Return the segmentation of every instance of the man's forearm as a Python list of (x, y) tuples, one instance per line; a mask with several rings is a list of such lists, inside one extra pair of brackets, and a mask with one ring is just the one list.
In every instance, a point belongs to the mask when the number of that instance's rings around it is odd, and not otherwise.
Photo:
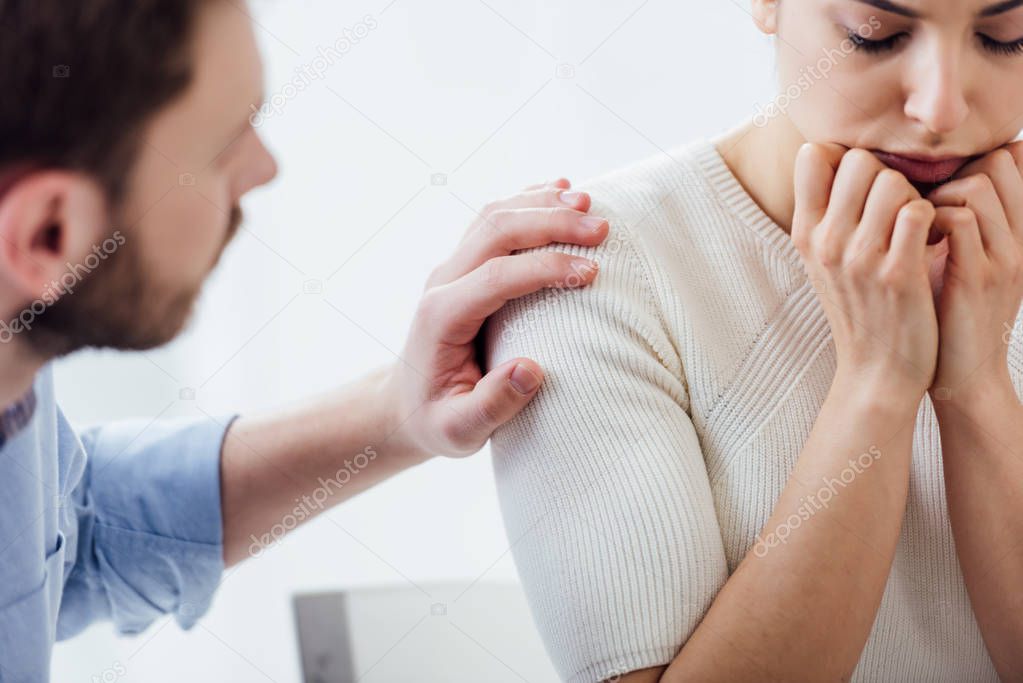
[(974, 397), (953, 397), (947, 401), (934, 401), (940, 427), (948, 509), (958, 557), (974, 612), (989, 652), (1003, 681), (1012, 680), (1023, 670), (1023, 657), (1017, 645), (1023, 640), (1023, 494), (1023, 409), (1007, 374), (999, 381), (984, 384), (984, 392)]
[(221, 483), (225, 565), (230, 565), (259, 553), (277, 541), (286, 532), (328, 508), (350, 498), (401, 471), (425, 461), (429, 456), (404, 441), (398, 432), (402, 417), (395, 415), (387, 384), (389, 366), (375, 371), (328, 396), (293, 409), (264, 417), (240, 418), (232, 424), (225, 439), (221, 461)]

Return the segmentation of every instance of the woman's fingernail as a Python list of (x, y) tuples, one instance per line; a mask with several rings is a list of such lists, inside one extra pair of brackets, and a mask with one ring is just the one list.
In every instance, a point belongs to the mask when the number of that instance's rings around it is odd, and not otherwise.
[(579, 203), (585, 195), (581, 192), (573, 191), (564, 191), (560, 193), (560, 200), (565, 204), (573, 207), (579, 204)]
[(574, 259), (573, 264), (573, 271), (579, 270), (586, 271), (594, 271), (599, 269), (599, 263), (593, 260), (579, 257)]
[(517, 364), (510, 375), (509, 380), (515, 390), (524, 395), (532, 393), (540, 384), (540, 379), (531, 371), (522, 364)]
[(602, 218), (593, 216), (586, 216), (579, 219), (582, 226), (594, 232), (598, 231), (603, 227), (606, 222), (606, 220)]

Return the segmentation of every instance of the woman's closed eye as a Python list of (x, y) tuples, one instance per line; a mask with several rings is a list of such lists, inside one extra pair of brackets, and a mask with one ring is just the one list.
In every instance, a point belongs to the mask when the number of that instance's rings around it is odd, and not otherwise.
[(882, 53), (894, 50), (904, 38), (909, 38), (909, 33), (905, 32), (897, 33), (883, 39), (874, 40), (866, 38), (855, 31), (851, 29), (846, 29), (849, 38), (857, 50), (861, 50), (865, 52), (873, 54)]
[(1012, 41), (1005, 42), (996, 40), (982, 33), (978, 33), (977, 35), (985, 49), (994, 53), (1012, 55), (1023, 54), (1023, 37)]
[[(880, 54), (893, 51), (906, 39), (910, 37), (909, 32), (901, 32), (882, 39), (873, 40), (859, 34), (851, 29), (846, 29), (848, 37), (853, 44), (855, 49), (871, 54)], [(1010, 41), (1003, 41), (997, 40), (986, 34), (978, 32), (976, 35), (980, 42), (982, 48), (993, 54), (1010, 56), (1023, 54), (1023, 37)]]

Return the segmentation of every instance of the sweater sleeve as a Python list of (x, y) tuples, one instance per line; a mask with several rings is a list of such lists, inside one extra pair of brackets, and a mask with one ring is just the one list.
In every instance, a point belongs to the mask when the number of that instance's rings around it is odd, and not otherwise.
[(601, 268), (594, 283), (583, 289), (548, 289), (511, 302), (489, 320), (486, 341), (488, 368), (519, 355), (537, 360), (546, 373), (543, 387), (527, 408), (493, 435), (491, 445), (500, 501), (511, 548), (530, 606), (547, 650), (562, 678), (574, 682), (602, 681), (627, 672), (669, 663), (700, 621), (727, 576), (727, 566), (704, 460), (690, 415), (687, 387), (679, 355), (667, 332), (651, 283), (643, 246), (604, 206), (595, 205), (591, 214), (609, 217), (612, 232), (602, 246), (555, 245), (522, 251), (557, 250), (597, 259)]

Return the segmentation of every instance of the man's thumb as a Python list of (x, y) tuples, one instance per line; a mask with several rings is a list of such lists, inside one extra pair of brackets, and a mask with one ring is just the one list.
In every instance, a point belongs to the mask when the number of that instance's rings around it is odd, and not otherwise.
[(504, 363), (493, 369), (478, 381), (474, 389), (460, 400), (459, 412), (473, 416), (464, 424), (472, 434), (465, 434), (467, 442), (484, 444), (494, 431), (521, 411), (535, 395), (543, 380), (543, 370), (531, 359), (517, 358)]

